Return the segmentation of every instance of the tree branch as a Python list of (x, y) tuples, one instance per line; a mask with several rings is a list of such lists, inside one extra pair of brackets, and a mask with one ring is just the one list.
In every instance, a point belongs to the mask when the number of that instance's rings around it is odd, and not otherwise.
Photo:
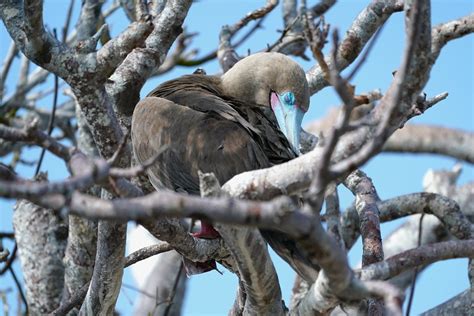
[[(409, 124), (398, 130), (388, 139), (383, 148), (384, 151), (391, 152), (429, 153), (439, 154), (463, 160), (474, 164), (474, 133), (467, 131), (458, 130), (439, 126), (419, 125), (415, 125)], [(443, 138), (438, 136), (443, 134)]]
[(468, 289), (445, 302), (419, 315), (424, 316), (439, 316), (448, 314), (459, 315), (468, 315), (472, 310), (472, 300), (471, 291)]
[(448, 259), (461, 258), (468, 258), (474, 256), (474, 240), (453, 240), (426, 245), (423, 245), (417, 248), (408, 250), (393, 256), (383, 261), (371, 264), (355, 272), (360, 276), (362, 280), (387, 280), (416, 267), (423, 266), (436, 262)]
[[(471, 235), (471, 223), (460, 210), (456, 202), (442, 195), (431, 193), (414, 193), (387, 200), (377, 203), (378, 208), (380, 212), (380, 217), (381, 223), (410, 215), (423, 213), (435, 215), (455, 237), (462, 239), (468, 239)], [(343, 234), (346, 246), (350, 249), (358, 237), (358, 230), (359, 222), (356, 210), (352, 207), (345, 211), (342, 221)]]
[(49, 210), (40, 207), (26, 200), (20, 200), (15, 204), (13, 216), (13, 222), (20, 260), (24, 277), (29, 311), (33, 314), (45, 314), (50, 312), (59, 306), (63, 287), (64, 267), (62, 261), (67, 240), (67, 226), (60, 217)]
[(474, 32), (474, 13), (461, 18), (445, 23), (438, 25), (432, 29), (432, 36), (433, 40), (432, 42), (431, 57), (434, 61), (439, 55), (442, 48), (450, 41), (472, 33)]
[[(363, 49), (380, 26), (386, 22), (390, 15), (403, 10), (403, 2), (396, 0), (374, 0), (371, 4), (366, 7), (357, 17), (347, 32), (347, 36), (343, 40), (339, 48), (337, 55), (337, 60), (338, 70), (343, 70), (353, 62)], [(325, 79), (324, 73), (319, 65), (316, 65), (307, 72), (307, 78), (311, 93), (314, 94), (330, 84)], [(329, 58), (325, 61), (329, 64)]]
[[(240, 228), (228, 225), (216, 224), (215, 226), (224, 240), (230, 251), (237, 266), (238, 271), (239, 281), (244, 287), (244, 291), (246, 294), (246, 300), (243, 312), (250, 314), (262, 314), (283, 315), (283, 311), (281, 301), (281, 292), (276, 272), (267, 250), (267, 245), (258, 231), (253, 228)], [(201, 196), (206, 197), (215, 197), (224, 195), (221, 191), (219, 183), (214, 174), (205, 174), (199, 173), (200, 182)]]
[[(355, 206), (360, 219), (360, 230), (362, 237), (363, 248), (362, 263), (363, 267), (373, 263), (383, 261), (384, 255), (380, 230), (380, 213), (376, 203), (380, 200), (371, 179), (366, 174), (359, 170), (355, 170), (343, 181), (346, 186), (356, 197), (356, 201)], [(382, 301), (368, 300), (368, 315), (378, 315), (383, 313), (383, 306)]]

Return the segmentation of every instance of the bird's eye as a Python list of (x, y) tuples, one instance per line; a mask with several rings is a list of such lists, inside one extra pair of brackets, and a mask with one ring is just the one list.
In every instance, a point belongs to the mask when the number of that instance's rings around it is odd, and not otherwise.
[(294, 105), (296, 100), (295, 101), (295, 97), (293, 93), (291, 92), (287, 92), (283, 95), (283, 99), (286, 104), (290, 105)]

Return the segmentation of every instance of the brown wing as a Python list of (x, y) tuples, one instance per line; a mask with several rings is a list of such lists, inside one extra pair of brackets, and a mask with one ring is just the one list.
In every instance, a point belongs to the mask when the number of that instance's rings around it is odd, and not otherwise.
[(288, 141), (284, 135), (279, 129), (274, 115), (269, 106), (261, 106), (254, 104), (243, 103), (239, 100), (233, 98), (223, 93), (220, 88), (220, 81), (219, 77), (199, 75), (188, 75), (165, 82), (150, 92), (148, 96), (161, 97), (203, 113), (208, 113), (211, 115), (216, 115), (239, 124), (248, 131), (254, 140), (262, 149), (269, 160), (273, 164), (278, 164), (292, 159), (296, 157)]
[(143, 162), (154, 155), (163, 145), (170, 145), (169, 149), (163, 153), (158, 162), (148, 170), (150, 180), (156, 189), (164, 187), (178, 191), (182, 190), (195, 194), (199, 193), (198, 170), (205, 172), (214, 172), (222, 184), (238, 173), (270, 166), (270, 162), (261, 148), (252, 138), (248, 131), (237, 122), (224, 119), (220, 116), (198, 111), (186, 106), (179, 105), (166, 99), (154, 97), (148, 97), (137, 104), (132, 121), (132, 140), (134, 152), (138, 162)]
[(148, 97), (152, 96), (164, 98), (182, 106), (186, 106), (203, 113), (216, 114), (227, 120), (233, 121), (238, 123), (244, 128), (252, 133), (259, 134), (259, 132), (254, 126), (241, 116), (241, 114), (233, 107), (231, 102), (222, 98), (222, 92), (219, 88), (219, 79), (213, 76), (195, 75), (187, 75), (163, 83), (149, 93)]

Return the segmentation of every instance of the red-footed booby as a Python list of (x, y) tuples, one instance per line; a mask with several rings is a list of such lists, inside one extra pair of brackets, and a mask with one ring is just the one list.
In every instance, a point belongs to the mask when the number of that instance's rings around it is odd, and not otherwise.
[[(298, 155), (302, 119), (309, 106), (310, 95), (304, 71), (298, 64), (288, 57), (279, 53), (257, 53), (241, 60), (222, 76), (211, 76), (199, 74), (187, 75), (161, 84), (136, 105), (132, 121), (132, 139), (134, 155), (140, 164), (155, 155), (164, 145), (170, 146), (155, 164), (147, 170), (150, 181), (156, 189), (168, 189), (187, 192), (191, 194), (199, 194), (198, 171), (214, 173), (222, 185), (235, 175), (246, 171), (268, 167), (290, 160)], [(194, 237), (207, 238), (215, 238), (219, 235), (208, 222), (202, 220), (202, 229)]]

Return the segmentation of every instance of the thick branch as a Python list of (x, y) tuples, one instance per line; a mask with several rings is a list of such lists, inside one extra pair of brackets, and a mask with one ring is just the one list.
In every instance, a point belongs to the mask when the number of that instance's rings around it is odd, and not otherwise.
[(153, 21), (155, 28), (145, 41), (145, 48), (137, 49), (127, 56), (120, 66), (116, 70), (110, 79), (113, 84), (107, 87), (108, 94), (110, 94), (119, 113), (128, 116), (132, 115), (135, 104), (139, 101), (139, 92), (144, 83), (163, 62), (169, 49), (176, 38), (181, 31), (181, 26), (192, 2), (191, 0), (172, 0), (167, 2), (164, 9)]
[(58, 75), (63, 78), (67, 77), (69, 71), (62, 65), (74, 59), (74, 55), (72, 51), (58, 41), (50, 34), (46, 33), (43, 25), (42, 16), (42, 1), (34, 0), (24, 1), (24, 9), (21, 2), (9, 0), (0, 2), (0, 15), (10, 35), (14, 40), (17, 46), (28, 58), (44, 68)]
[[(463, 131), (439, 126), (419, 125), (413, 125), (409, 124), (398, 130), (388, 139), (382, 150), (390, 152), (432, 153), (444, 155), (469, 162), (474, 164), (474, 133), (467, 131)], [(438, 136), (443, 135), (443, 137)]]
[(127, 56), (132, 50), (143, 45), (146, 38), (153, 29), (153, 25), (151, 22), (150, 17), (146, 17), (147, 20), (135, 22), (129, 25), (126, 30), (117, 37), (107, 42), (97, 53), (98, 73), (106, 78), (108, 78), (116, 68)]
[[(347, 177), (344, 182), (346, 186), (356, 197), (356, 201), (355, 206), (360, 219), (360, 230), (362, 237), (363, 248), (362, 263), (363, 267), (373, 263), (382, 261), (384, 257), (380, 227), (380, 213), (377, 204), (379, 198), (371, 179), (366, 174), (359, 170), (356, 170)], [(368, 315), (378, 315), (384, 312), (382, 302), (374, 300), (368, 300)]]
[[(460, 210), (456, 202), (442, 195), (431, 193), (414, 193), (379, 202), (378, 207), (380, 211), (380, 217), (381, 223), (410, 215), (425, 213), (435, 215), (453, 235), (461, 239), (468, 239), (471, 235), (471, 223)], [(359, 222), (357, 213), (354, 208), (350, 208), (344, 213), (343, 222), (343, 235), (347, 247), (351, 248), (358, 236), (358, 230)], [(353, 232), (348, 235), (347, 232)]]
[(85, 299), (81, 307), (80, 313), (86, 312), (89, 315), (98, 315), (102, 314), (107, 315), (113, 314), (120, 289), (123, 272), (124, 257), (125, 251), (126, 224), (116, 224), (115, 222), (103, 221), (99, 221), (98, 228), (97, 251), (94, 269), (91, 282)]
[(366, 176), (362, 171), (358, 170), (349, 175), (349, 177), (343, 182), (353, 194), (356, 195), (356, 203), (355, 207), (359, 216), (360, 228), (363, 241), (363, 250), (362, 265), (364, 266), (383, 260), (384, 253), (383, 255), (382, 241), (380, 231), (380, 213), (377, 204), (379, 202), (379, 198), (371, 179)]
[[(246, 294), (246, 301), (244, 309), (244, 313), (253, 314), (263, 314), (282, 315), (281, 292), (276, 272), (269, 255), (266, 244), (259, 232), (253, 228), (240, 228), (228, 225), (216, 224), (216, 227), (229, 248), (237, 267), (240, 284), (244, 285), (244, 290)], [(214, 197), (223, 195), (218, 181), (214, 174), (205, 174), (199, 173), (200, 181), (201, 196), (206, 197)]]
[(29, 311), (33, 314), (47, 314), (59, 306), (63, 286), (64, 268), (62, 260), (66, 245), (68, 228), (61, 218), (50, 210), (44, 209), (26, 200), (19, 200), (14, 207), (13, 220), (13, 225), (15, 229), (15, 238), (17, 242), (22, 269), (24, 277)]
[(431, 57), (434, 61), (439, 55), (442, 48), (450, 41), (456, 39), (474, 32), (474, 12), (469, 15), (443, 24), (438, 25), (432, 29), (432, 35), (433, 40), (432, 44)]
[(393, 256), (381, 262), (375, 263), (362, 268), (359, 272), (362, 280), (387, 280), (402, 273), (410, 270), (416, 267), (423, 266), (436, 262), (448, 259), (461, 258), (468, 258), (474, 256), (474, 240), (453, 240), (427, 245), (423, 245), (417, 248), (408, 250)]
[(456, 315), (469, 315), (470, 312), (472, 312), (472, 293), (469, 288), (463, 292), (459, 294), (445, 302), (419, 315), (422, 316), (433, 316)]

